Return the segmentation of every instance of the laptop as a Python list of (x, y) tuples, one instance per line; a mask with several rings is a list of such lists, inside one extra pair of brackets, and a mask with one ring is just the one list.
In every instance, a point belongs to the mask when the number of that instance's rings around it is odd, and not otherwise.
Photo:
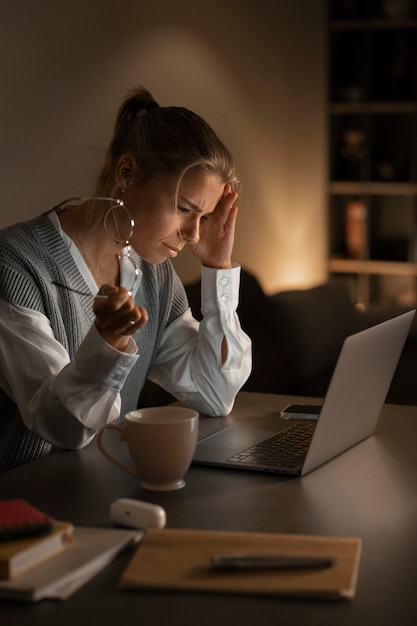
[(270, 472), (296, 476), (305, 475), (373, 434), (374, 432), (416, 311), (412, 310), (394, 318), (349, 336), (345, 339), (325, 397), (316, 421), (282, 419), (279, 414), (264, 417), (250, 416), (238, 420), (230, 425), (225, 417), (223, 428), (198, 441), (193, 464), (214, 466), (244, 470)]

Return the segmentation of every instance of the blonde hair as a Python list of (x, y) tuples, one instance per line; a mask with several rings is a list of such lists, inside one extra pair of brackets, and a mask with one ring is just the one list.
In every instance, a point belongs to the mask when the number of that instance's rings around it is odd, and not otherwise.
[(232, 190), (237, 190), (239, 183), (235, 166), (231, 153), (213, 130), (200, 116), (185, 108), (172, 106), (164, 107), (158, 105), (150, 92), (143, 87), (139, 87), (130, 93), (119, 109), (116, 119), (112, 138), (108, 148), (104, 164), (97, 180), (95, 196), (107, 195), (115, 196), (117, 192), (114, 175), (116, 166), (123, 155), (128, 154), (133, 156), (138, 167), (139, 182), (144, 182), (159, 174), (177, 175), (179, 181), (190, 168), (197, 168), (204, 173), (216, 175), (223, 184), (230, 184)]

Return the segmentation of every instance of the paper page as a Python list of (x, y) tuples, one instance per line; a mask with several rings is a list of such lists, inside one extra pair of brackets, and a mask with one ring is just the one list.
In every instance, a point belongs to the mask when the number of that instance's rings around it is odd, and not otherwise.
[(46, 598), (50, 598), (63, 600), (67, 598), (111, 562), (123, 549), (136, 544), (143, 537), (143, 531), (113, 528), (109, 529), (97, 528), (76, 527), (74, 531), (74, 543), (72, 548), (52, 561), (13, 581), (0, 581), (0, 598), (14, 599), (29, 602), (34, 602)]

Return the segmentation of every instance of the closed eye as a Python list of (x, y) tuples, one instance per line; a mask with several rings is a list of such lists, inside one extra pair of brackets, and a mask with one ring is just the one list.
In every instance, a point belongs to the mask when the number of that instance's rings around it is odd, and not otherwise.
[[(192, 209), (182, 206), (177, 205), (177, 209), (181, 212), (185, 214), (187, 214), (191, 213)], [(207, 221), (210, 215), (211, 214), (204, 214), (206, 215), (202, 215), (200, 219), (200, 222), (204, 222)]]

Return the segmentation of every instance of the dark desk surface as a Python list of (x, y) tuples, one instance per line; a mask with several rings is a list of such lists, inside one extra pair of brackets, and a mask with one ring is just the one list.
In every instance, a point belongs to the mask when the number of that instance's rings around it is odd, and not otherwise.
[[(129, 625), (238, 626), (269, 624), (323, 626), (363, 625), (376, 623), (380, 626), (417, 624), (417, 407), (386, 405), (384, 409), (375, 435), (303, 478), (288, 478), (265, 474), (192, 467), (186, 477), (186, 487), (178, 492), (158, 493), (144, 491), (136, 480), (106, 460), (98, 451), (94, 442), (83, 451), (61, 453), (24, 466), (0, 476), (0, 499), (22, 497), (59, 519), (67, 519), (79, 525), (110, 526), (109, 507), (119, 497), (130, 497), (160, 504), (167, 511), (167, 525), (173, 527), (316, 534), (362, 537), (363, 549), (356, 597), (350, 601), (326, 601), (240, 596), (118, 591), (117, 582), (132, 553), (124, 554), (65, 602), (45, 601), (33, 606), (0, 601), (0, 623), (27, 623), (31, 626), (62, 626), (91, 623), (119, 626)], [(234, 410), (228, 420), (277, 412), (293, 397), (241, 393)], [(200, 428), (205, 433), (216, 427), (217, 419), (202, 418)], [(111, 441), (113, 450), (125, 455), (117, 435)]]

